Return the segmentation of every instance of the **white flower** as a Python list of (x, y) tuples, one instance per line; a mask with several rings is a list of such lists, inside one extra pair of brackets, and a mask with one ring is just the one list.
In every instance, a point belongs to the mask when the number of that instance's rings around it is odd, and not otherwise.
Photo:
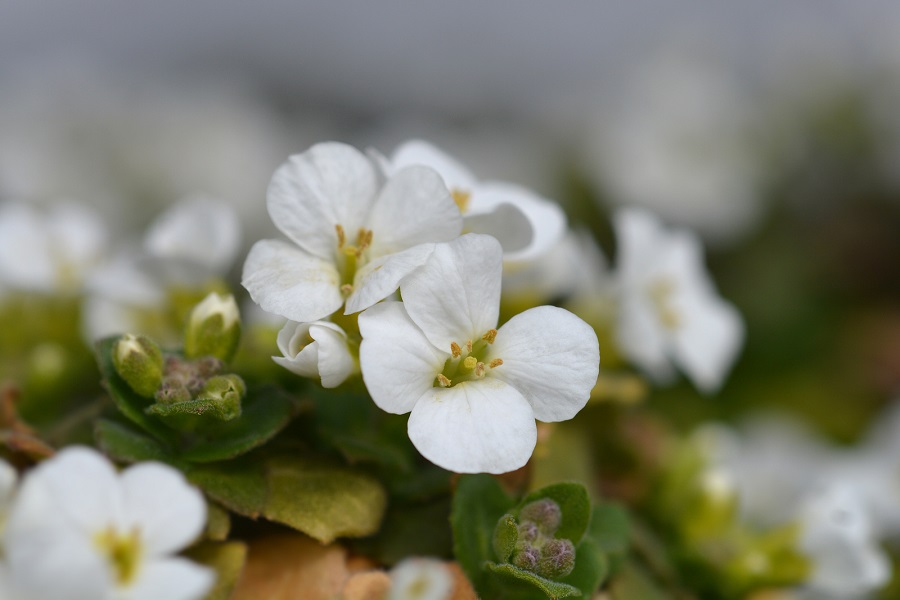
[(884, 585), (890, 579), (891, 569), (888, 557), (878, 545), (862, 500), (853, 488), (845, 485), (834, 484), (811, 495), (802, 508), (801, 521), (803, 529), (801, 547), (810, 557), (815, 565), (807, 586), (815, 598), (825, 596), (843, 599), (864, 595)]
[(0, 532), (1, 534), (6, 522), (8, 511), (13, 499), (18, 480), (18, 476), (16, 471), (9, 463), (0, 458)]
[(443, 178), (464, 217), (464, 227), (467, 232), (490, 234), (499, 240), (504, 252), (504, 258), (509, 261), (528, 261), (544, 253), (562, 238), (566, 229), (566, 216), (557, 204), (540, 197), (532, 191), (510, 183), (490, 181), (479, 182), (470, 171), (455, 159), (425, 141), (411, 140), (398, 147), (389, 160), (382, 160), (383, 167), (389, 174), (411, 165), (424, 165), (435, 169)]
[(388, 412), (401, 414), (412, 411), (408, 425), (410, 438), (421, 453), (437, 465), (458, 472), (507, 472), (525, 465), (536, 443), (535, 417), (545, 422), (570, 419), (584, 406), (597, 379), (599, 364), (598, 338), (590, 326), (566, 310), (544, 305), (516, 315), (497, 331), (503, 250), (493, 237), (469, 233), (448, 244), (439, 244), (423, 266), (401, 282), (402, 302), (385, 302), (370, 308), (358, 318), (361, 333), (360, 362), (365, 384), (377, 405)]
[(93, 212), (80, 205), (69, 203), (56, 204), (41, 212), (30, 204), (20, 203), (0, 203), (0, 287), (10, 290), (46, 293), (78, 293), (89, 271), (101, 258), (106, 248), (107, 234), (103, 224)]
[(284, 357), (273, 357), (274, 362), (303, 377), (320, 378), (324, 388), (334, 388), (344, 382), (357, 368), (356, 362), (349, 349), (346, 334), (338, 325), (324, 320), (310, 323), (299, 323), (288, 321), (279, 332), (277, 338), (277, 345)]
[(421, 558), (409, 558), (400, 562), (391, 570), (390, 575), (392, 584), (386, 600), (446, 600), (450, 597), (453, 590), (453, 579), (445, 564), (440, 560)]
[(401, 279), (424, 262), (431, 250), (431, 242), (448, 241), (458, 236), (462, 227), (462, 219), (439, 175), (427, 167), (408, 167), (383, 182), (373, 162), (354, 148), (340, 143), (321, 143), (298, 155), (293, 156), (277, 170), (268, 189), (267, 204), (273, 223), (297, 245), (275, 240), (261, 240), (252, 247), (244, 266), (242, 283), (254, 300), (265, 310), (299, 322), (320, 320), (341, 308), (346, 297), (346, 314), (358, 312), (394, 293)]
[(686, 231), (666, 231), (653, 215), (640, 209), (622, 209), (614, 215), (614, 225), (618, 243), (617, 271), (618, 313), (616, 325), (616, 341), (622, 352), (648, 374), (659, 381), (666, 381), (673, 376), (672, 363), (679, 365), (700, 389), (710, 393), (719, 388), (743, 341), (743, 322), (734, 307), (719, 297), (704, 268), (702, 247), (698, 239)]
[(204, 528), (206, 506), (201, 494), (187, 483), (179, 472), (159, 463), (141, 463), (118, 473), (102, 455), (88, 447), (72, 447), (62, 451), (33, 470), (25, 477), (13, 504), (4, 538), (4, 549), (10, 574), (25, 596), (51, 600), (189, 600), (202, 598), (212, 586), (214, 578), (212, 571), (183, 558), (172, 556), (196, 539)]

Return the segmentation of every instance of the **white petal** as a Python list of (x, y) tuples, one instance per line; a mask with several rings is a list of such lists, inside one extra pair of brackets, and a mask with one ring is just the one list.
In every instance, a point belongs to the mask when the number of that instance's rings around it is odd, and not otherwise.
[(387, 600), (448, 600), (453, 590), (453, 577), (445, 564), (439, 560), (423, 558), (407, 558), (400, 562), (390, 571), (391, 587)]
[(146, 462), (134, 465), (123, 471), (120, 478), (123, 494), (126, 521), (129, 525), (140, 529), (143, 548), (149, 556), (157, 556), (176, 552), (184, 548), (201, 534), (206, 522), (206, 506), (202, 494), (188, 483), (181, 472), (161, 463)]
[(613, 217), (614, 228), (617, 242), (617, 270), (624, 282), (629, 282), (639, 278), (666, 256), (667, 252), (663, 246), (665, 242), (666, 236), (658, 219), (651, 213), (645, 210), (632, 208), (619, 209)]
[(659, 383), (669, 382), (674, 376), (674, 371), (667, 353), (669, 344), (668, 338), (654, 307), (645, 293), (627, 293), (619, 296), (617, 303), (616, 329), (615, 334), (618, 349), (639, 368)]
[(372, 208), (368, 226), (373, 232), (371, 251), (374, 257), (398, 252), (422, 243), (451, 241), (462, 232), (462, 217), (447, 188), (438, 174), (428, 167), (413, 166), (401, 170), (387, 181)]
[(210, 273), (223, 274), (229, 269), (240, 246), (240, 223), (236, 211), (229, 205), (223, 202), (204, 197), (193, 197), (174, 204), (151, 224), (145, 236), (144, 246), (151, 255), (164, 259), (189, 262), (201, 266)]
[(86, 283), (88, 290), (107, 298), (140, 306), (159, 306), (165, 299), (165, 292), (159, 282), (144, 268), (143, 259), (134, 249), (127, 249), (117, 252), (112, 259), (91, 271)]
[(345, 314), (351, 314), (363, 310), (384, 299), (396, 291), (402, 279), (423, 265), (432, 253), (435, 245), (431, 244), (421, 244), (398, 253), (380, 257), (368, 263), (356, 273), (354, 285), (354, 290), (346, 300)]
[(92, 210), (82, 205), (65, 202), (53, 206), (47, 215), (47, 228), (57, 260), (76, 269), (81, 272), (100, 258), (107, 245), (108, 237), (106, 228), (99, 216)]
[(410, 319), (401, 302), (386, 301), (370, 308), (359, 315), (359, 327), (363, 339), (360, 346), (360, 365), (364, 382), (373, 400), (381, 409), (394, 414), (402, 414), (410, 411), (418, 399), (432, 387), (437, 376), (450, 356), (450, 352), (441, 352), (430, 344), (422, 332)]
[(55, 289), (57, 273), (46, 228), (40, 216), (34, 208), (25, 204), (0, 204), (0, 282), (6, 287), (47, 292)]
[(200, 600), (210, 591), (215, 583), (215, 574), (212, 570), (182, 558), (171, 558), (164, 560), (157, 560), (148, 562), (143, 565), (136, 581), (128, 591), (128, 600)]
[(327, 388), (338, 387), (355, 369), (355, 363), (348, 347), (346, 334), (339, 326), (330, 322), (319, 321), (311, 323), (300, 323), (288, 322), (278, 334), (278, 346), (285, 357), (272, 357), (276, 363), (301, 376), (313, 378), (321, 378), (322, 385)]
[(476, 339), (495, 326), (498, 321), (502, 265), (502, 250), (496, 239), (485, 235), (467, 234), (449, 243), (437, 245), (423, 267), (410, 274), (401, 284), (401, 294), (409, 315), (435, 347), (448, 352), (453, 341), (463, 345), (469, 339)]
[(512, 318), (499, 329), (494, 343), (490, 348), (488, 358), (502, 358), (503, 364), (489, 371), (490, 376), (504, 381), (519, 391), (532, 406), (536, 419), (549, 422), (571, 419), (586, 403), (597, 380), (599, 368), (599, 344), (595, 332), (589, 325), (569, 311), (551, 306), (543, 306), (528, 310)]
[(514, 261), (524, 261), (531, 260), (546, 252), (563, 238), (566, 231), (566, 217), (559, 205), (538, 196), (529, 190), (508, 183), (490, 182), (478, 186), (472, 195), (465, 223), (467, 231), (486, 233), (497, 237), (504, 249), (504, 259)]
[(390, 165), (395, 172), (408, 166), (417, 165), (429, 166), (440, 174), (448, 188), (470, 193), (476, 182), (474, 175), (464, 166), (455, 159), (431, 144), (421, 140), (409, 140), (395, 150), (391, 158)]
[(315, 321), (330, 315), (341, 307), (343, 300), (339, 289), (340, 277), (333, 264), (311, 255), (282, 241), (272, 240), (260, 240), (252, 247), (244, 264), (242, 284), (248, 291), (252, 299), (267, 312), (277, 314), (298, 322)]
[(268, 188), (267, 197), (268, 210), (274, 224), (298, 245), (312, 255), (331, 260), (337, 250), (336, 225), (341, 224), (348, 236), (355, 236), (357, 231), (366, 224), (378, 187), (378, 179), (375, 167), (366, 156), (354, 148), (345, 144), (331, 142), (318, 144), (301, 154), (293, 156), (276, 171)]
[(675, 333), (673, 341), (676, 351), (675, 360), (701, 390), (708, 392), (714, 392), (719, 388), (735, 359), (743, 343), (744, 331), (743, 322), (738, 312), (729, 304), (715, 297), (710, 297), (696, 301), (696, 308), (689, 314), (685, 314), (684, 323)]
[(461, 383), (449, 388), (433, 388), (417, 401), (409, 418), (408, 429), (410, 439), (423, 456), (440, 467), (459, 473), (505, 473), (522, 467), (530, 458), (536, 443), (536, 427), (531, 406), (519, 392), (502, 381), (490, 377), (477, 381)]

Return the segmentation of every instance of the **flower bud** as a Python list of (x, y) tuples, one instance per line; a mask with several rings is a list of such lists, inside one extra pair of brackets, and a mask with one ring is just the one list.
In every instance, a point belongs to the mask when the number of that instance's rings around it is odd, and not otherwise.
[(215, 376), (209, 379), (196, 399), (214, 402), (217, 406), (216, 414), (223, 420), (230, 420), (241, 415), (241, 402), (246, 394), (246, 386), (242, 378), (235, 374)]
[(537, 572), (538, 566), (541, 559), (541, 553), (539, 549), (527, 543), (523, 543), (518, 546), (512, 561), (514, 565), (522, 569), (533, 572)]
[(223, 296), (213, 292), (193, 308), (188, 318), (184, 340), (184, 353), (187, 358), (196, 358), (211, 356), (227, 362), (234, 356), (240, 338), (241, 328), (239, 312), (234, 297), (230, 294)]
[(549, 579), (558, 579), (566, 576), (571, 573), (574, 568), (575, 562), (575, 548), (573, 543), (567, 539), (554, 539), (545, 544), (541, 551), (541, 555), (536, 568), (535, 572), (540, 575)]
[(533, 522), (544, 535), (553, 535), (559, 527), (561, 523), (561, 510), (558, 504), (554, 501), (548, 498), (544, 498), (530, 503), (524, 506), (519, 513), (519, 519), (523, 522)]
[(185, 402), (191, 400), (192, 396), (190, 391), (184, 384), (177, 380), (170, 380), (168, 379), (163, 381), (162, 385), (158, 388), (154, 396), (157, 403), (166, 404), (173, 404), (179, 402)]
[(153, 341), (146, 337), (126, 334), (117, 341), (113, 348), (112, 357), (115, 370), (128, 384), (134, 392), (145, 397), (152, 397), (160, 386), (163, 375), (163, 361), (162, 354), (159, 348)]

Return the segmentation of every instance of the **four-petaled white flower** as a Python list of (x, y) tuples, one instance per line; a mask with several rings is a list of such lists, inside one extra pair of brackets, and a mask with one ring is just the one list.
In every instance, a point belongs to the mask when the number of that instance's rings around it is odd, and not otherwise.
[(618, 313), (616, 321), (616, 340), (621, 351), (640, 368), (657, 380), (664, 381), (673, 376), (672, 362), (682, 368), (700, 389), (711, 393), (719, 387), (738, 352), (743, 339), (743, 322), (734, 307), (719, 297), (704, 268), (702, 247), (698, 239), (686, 231), (666, 231), (652, 214), (638, 209), (622, 209), (615, 214), (614, 223), (618, 244), (618, 262), (616, 274), (616, 286)]
[(211, 571), (186, 559), (173, 556), (199, 536), (205, 524), (206, 506), (201, 494), (187, 483), (178, 471), (159, 463), (141, 463), (117, 473), (109, 461), (96, 451), (85, 447), (71, 447), (62, 451), (33, 470), (25, 477), (13, 503), (4, 537), (4, 550), (9, 571), (25, 596), (51, 600), (190, 600), (202, 598), (211, 588), (215, 578)]
[(427, 558), (407, 558), (396, 565), (390, 572), (391, 587), (386, 600), (448, 600), (453, 592), (453, 578), (445, 563), (439, 560)]
[(29, 204), (21, 203), (2, 203), (0, 207), (0, 289), (31, 292), (72, 294), (79, 293), (86, 277), (102, 256), (107, 244), (107, 231), (97, 215), (86, 207), (72, 203), (61, 203), (42, 211)]
[(599, 372), (599, 344), (593, 329), (576, 316), (560, 308), (544, 306), (524, 311), (497, 330), (503, 250), (493, 237), (469, 233), (449, 243), (438, 245), (423, 266), (401, 282), (402, 303), (389, 301), (371, 307), (358, 318), (361, 333), (360, 362), (364, 381), (375, 403), (385, 411), (400, 414), (412, 411), (408, 425), (409, 437), (422, 454), (437, 465), (456, 472), (507, 472), (525, 465), (536, 444), (535, 420), (558, 421), (570, 419), (586, 404)]
[(503, 248), (506, 261), (530, 261), (548, 250), (562, 238), (566, 230), (565, 214), (557, 204), (540, 197), (532, 191), (510, 183), (493, 181), (480, 181), (463, 165), (455, 159), (429, 143), (419, 140), (411, 140), (398, 147), (389, 159), (381, 159), (384, 170), (390, 174), (411, 165), (424, 165), (435, 169), (443, 178), (464, 217), (464, 228), (468, 232), (489, 234), (497, 238)]
[(279, 332), (277, 338), (277, 345), (283, 356), (273, 358), (274, 362), (303, 377), (320, 378), (324, 388), (333, 388), (338, 386), (357, 370), (357, 364), (348, 346), (347, 336), (343, 329), (334, 323), (326, 321), (318, 321), (310, 323), (298, 323), (289, 320)]
[(384, 182), (372, 160), (352, 147), (338, 143), (322, 143), (292, 157), (276, 171), (268, 190), (267, 203), (272, 222), (297, 246), (278, 240), (261, 240), (254, 245), (245, 261), (242, 283), (254, 300), (265, 310), (299, 322), (309, 322), (326, 318), (346, 304), (346, 314), (360, 311), (385, 298), (396, 290), (400, 280), (423, 263), (433, 247), (432, 243), (453, 240), (462, 230), (462, 218), (440, 176), (430, 168), (418, 166), (402, 169)]

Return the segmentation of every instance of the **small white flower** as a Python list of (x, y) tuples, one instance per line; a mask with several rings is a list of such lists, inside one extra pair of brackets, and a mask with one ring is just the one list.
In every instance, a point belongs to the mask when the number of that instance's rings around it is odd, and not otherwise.
[(890, 579), (891, 569), (889, 559), (877, 542), (861, 497), (850, 486), (833, 484), (809, 496), (801, 512), (802, 533), (801, 546), (814, 562), (812, 575), (807, 583), (810, 592), (815, 592), (816, 597), (827, 596), (842, 599), (864, 595), (884, 585)]
[(261, 240), (253, 246), (245, 262), (242, 283), (254, 300), (265, 310), (299, 322), (310, 322), (325, 318), (346, 304), (346, 314), (361, 311), (396, 291), (400, 280), (423, 263), (432, 249), (432, 242), (448, 241), (458, 236), (462, 227), (462, 219), (439, 175), (429, 168), (419, 166), (403, 169), (383, 182), (372, 160), (350, 146), (333, 142), (317, 144), (304, 153), (293, 156), (277, 170), (268, 189), (267, 204), (272, 221), (296, 246), (277, 240)]
[(91, 211), (80, 205), (69, 203), (55, 204), (43, 212), (26, 203), (0, 203), (0, 287), (10, 290), (45, 293), (79, 293), (89, 271), (101, 258), (107, 243), (107, 233), (100, 219)]
[(510, 183), (491, 181), (478, 181), (469, 170), (455, 159), (427, 142), (419, 140), (411, 140), (398, 147), (389, 160), (381, 158), (384, 170), (390, 174), (412, 165), (424, 165), (435, 169), (443, 178), (464, 217), (464, 231), (492, 235), (500, 241), (506, 261), (528, 261), (544, 253), (562, 238), (566, 229), (566, 216), (557, 204), (540, 197), (532, 191)]
[(507, 472), (525, 465), (536, 443), (535, 417), (545, 422), (570, 419), (584, 406), (597, 379), (599, 367), (598, 341), (593, 329), (570, 312), (549, 305), (531, 309), (514, 317), (497, 330), (503, 250), (492, 236), (468, 234), (452, 242), (438, 245), (422, 267), (401, 282), (402, 302), (385, 302), (370, 308), (358, 318), (361, 333), (360, 362), (365, 384), (378, 407), (399, 415), (411, 411), (408, 428), (411, 441), (425, 457), (441, 467), (458, 472)]
[(52, 600), (190, 600), (202, 598), (212, 586), (215, 578), (210, 570), (173, 555), (184, 548), (200, 535), (205, 523), (206, 506), (201, 494), (187, 483), (180, 473), (160, 463), (141, 463), (118, 473), (102, 455), (88, 447), (72, 447), (62, 451), (33, 470), (25, 477), (13, 504), (4, 538), (4, 549), (10, 574), (25, 596)]
[(279, 332), (277, 338), (277, 345), (283, 356), (272, 358), (275, 362), (292, 372), (304, 377), (319, 378), (325, 388), (337, 387), (356, 371), (357, 366), (348, 346), (346, 334), (341, 327), (331, 322), (323, 321), (308, 323), (298, 323), (289, 320)]
[(704, 268), (702, 247), (697, 237), (685, 231), (666, 231), (653, 215), (640, 209), (622, 209), (615, 214), (614, 223), (618, 244), (618, 260), (616, 275), (618, 314), (616, 326), (616, 341), (623, 353), (649, 375), (660, 381), (666, 381), (673, 376), (672, 363), (677, 364), (702, 391), (711, 392), (718, 389), (736, 357), (743, 339), (743, 322), (734, 307), (719, 297)]
[(390, 575), (392, 584), (386, 600), (448, 600), (453, 590), (453, 579), (445, 564), (439, 560), (423, 558), (409, 558), (400, 562), (391, 570)]

